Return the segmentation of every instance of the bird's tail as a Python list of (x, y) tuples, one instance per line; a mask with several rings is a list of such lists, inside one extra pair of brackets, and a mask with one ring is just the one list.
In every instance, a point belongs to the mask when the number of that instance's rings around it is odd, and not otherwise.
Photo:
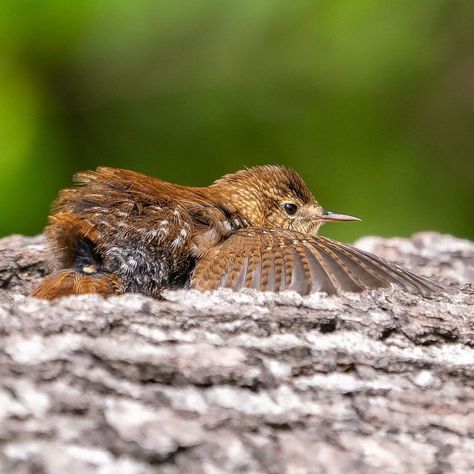
[(56, 272), (44, 278), (32, 291), (31, 296), (43, 299), (53, 299), (70, 295), (94, 293), (104, 296), (109, 296), (115, 294), (119, 294), (123, 292), (122, 285), (118, 277), (110, 274), (100, 274), (88, 275), (75, 270), (71, 270), (67, 269)]
[(51, 218), (50, 223), (46, 230), (46, 235), (50, 244), (53, 256), (52, 266), (58, 271), (44, 278), (33, 290), (31, 295), (38, 298), (51, 299), (74, 294), (96, 293), (104, 296), (123, 293), (123, 286), (120, 278), (106, 271), (103, 265), (102, 259), (94, 242), (94, 230), (78, 216), (71, 213), (61, 212)]

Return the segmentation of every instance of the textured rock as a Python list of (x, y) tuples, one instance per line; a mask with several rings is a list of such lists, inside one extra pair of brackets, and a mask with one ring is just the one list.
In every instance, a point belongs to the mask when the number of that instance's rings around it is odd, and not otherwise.
[(452, 287), (446, 296), (427, 299), (390, 289), (338, 297), (258, 294), (251, 291), (236, 294), (226, 291), (204, 294), (189, 291), (167, 292), (160, 302), (134, 294), (105, 299), (95, 296), (76, 296), (48, 303), (25, 296), (46, 270), (43, 237), (28, 238), (15, 236), (0, 240), (0, 473), (29, 473), (199, 473), (203, 472), (326, 473), (413, 473), (474, 472), (474, 288), (474, 243), (431, 232), (404, 239), (364, 238), (357, 244)]

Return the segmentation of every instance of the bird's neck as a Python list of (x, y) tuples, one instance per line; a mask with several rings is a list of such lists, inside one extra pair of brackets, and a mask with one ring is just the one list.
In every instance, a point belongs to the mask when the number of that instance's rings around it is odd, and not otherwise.
[(264, 220), (264, 205), (256, 191), (240, 182), (226, 182), (221, 180), (207, 187), (195, 187), (171, 184), (160, 180), (156, 182), (158, 194), (162, 193), (159, 191), (167, 191), (187, 207), (195, 209), (205, 220), (205, 215), (209, 214), (210, 222), (217, 218), (225, 224), (225, 220), (228, 220), (234, 230), (241, 227), (256, 226)]
[(205, 188), (218, 205), (225, 206), (241, 218), (245, 226), (257, 226), (259, 222), (262, 222), (264, 218), (264, 204), (257, 193), (251, 187), (246, 187), (243, 183), (219, 181)]

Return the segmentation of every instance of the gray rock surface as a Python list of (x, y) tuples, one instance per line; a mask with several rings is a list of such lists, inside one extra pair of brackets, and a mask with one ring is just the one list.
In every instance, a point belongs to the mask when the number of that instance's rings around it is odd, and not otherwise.
[(364, 238), (356, 244), (451, 286), (446, 296), (426, 299), (392, 289), (337, 297), (219, 291), (208, 295), (190, 291), (166, 292), (160, 302), (136, 294), (105, 299), (95, 296), (78, 296), (47, 303), (27, 296), (32, 286), (46, 271), (47, 252), (42, 237), (30, 238), (15, 236), (0, 240), (0, 473), (234, 473), (473, 473), (474, 467), (474, 288), (474, 243), (435, 233), (422, 233), (407, 239)]

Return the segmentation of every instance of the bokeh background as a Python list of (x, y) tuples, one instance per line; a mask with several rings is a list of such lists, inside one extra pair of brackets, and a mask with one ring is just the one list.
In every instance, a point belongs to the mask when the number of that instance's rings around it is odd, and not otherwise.
[(49, 204), (61, 187), (69, 186), (73, 172), (105, 165), (129, 168), (180, 183), (202, 185), (242, 167), (266, 163), (282, 163), (297, 169), (326, 208), (363, 216), (363, 223), (325, 225), (324, 234), (350, 241), (361, 235), (408, 235), (416, 231), (432, 229), (474, 239), (474, 84), (474, 2), (470, 0), (258, 0), (218, 1), (98, 0), (70, 2), (58, 0), (5, 0), (0, 3), (0, 235), (12, 233), (37, 234), (46, 222)]

